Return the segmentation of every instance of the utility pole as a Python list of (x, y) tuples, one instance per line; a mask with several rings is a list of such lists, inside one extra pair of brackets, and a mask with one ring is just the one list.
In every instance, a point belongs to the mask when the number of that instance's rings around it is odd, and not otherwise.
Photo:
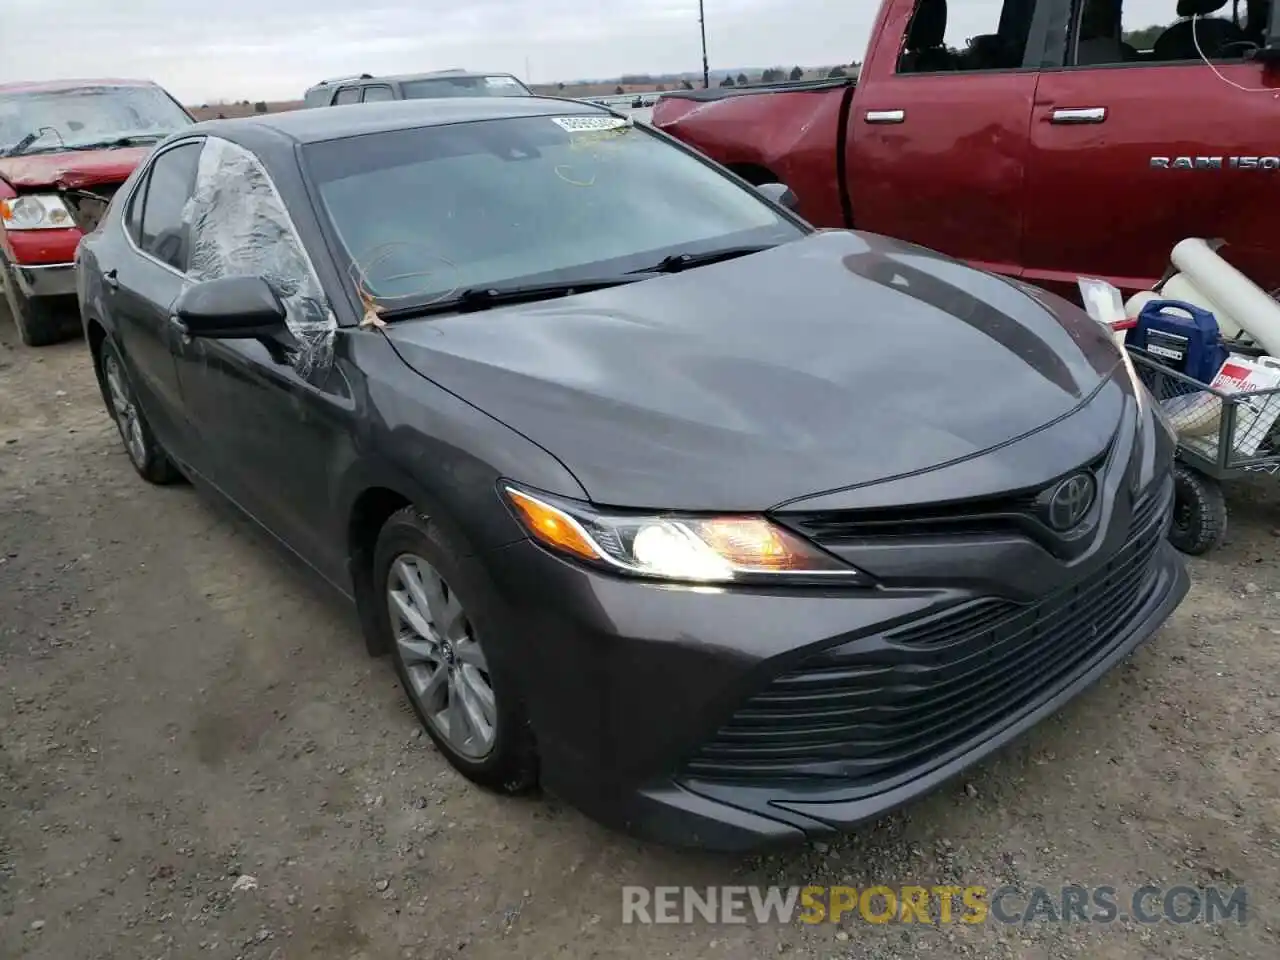
[(699, 0), (699, 21), (701, 33), (702, 64), (703, 70), (704, 89), (709, 89), (709, 71), (707, 51), (704, 9), (704, 0)]

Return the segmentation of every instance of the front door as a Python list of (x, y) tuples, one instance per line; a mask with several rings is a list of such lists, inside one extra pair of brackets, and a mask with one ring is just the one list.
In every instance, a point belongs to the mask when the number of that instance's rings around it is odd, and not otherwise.
[(258, 340), (192, 338), (181, 343), (177, 352), (179, 378), (187, 408), (207, 453), (202, 470), (236, 503), (331, 581), (341, 582), (346, 573), (340, 537), (335, 537), (329, 483), (334, 467), (349, 459), (354, 404), (339, 366), (331, 361), (335, 324), (301, 242), (263, 166), (241, 146), (210, 137), (192, 203), (194, 223), (189, 277), (195, 282), (237, 275), (261, 275), (275, 288), (288, 312), (290, 333), (279, 338)]
[(1007, 0), (1002, 4), (976, 0), (891, 0), (894, 4), (862, 70), (849, 121), (849, 168), (846, 172), (854, 227), (911, 241), (1003, 274), (1020, 273), (1027, 137), (1045, 34), (1043, 21), (1050, 0)]
[[(1166, 271), (1172, 246), (1189, 237), (1226, 239), (1223, 255), (1268, 290), (1280, 286), (1280, 244), (1261, 208), (1280, 188), (1280, 143), (1271, 133), (1279, 116), (1280, 72), (1244, 57), (1261, 38), (1260, 25), (1232, 24), (1229, 8), (1217, 15), (1218, 24), (1178, 22), (1175, 0), (1162, 0), (1165, 27), (1150, 28), (1151, 6), (1134, 0), (1057, 0), (1063, 11), (1053, 53), (1060, 66), (1041, 72), (1032, 123), (1024, 244), (1027, 280), (1071, 293), (1079, 275), (1105, 278), (1127, 292), (1148, 288)], [(1199, 58), (1197, 42), (1211, 62)]]

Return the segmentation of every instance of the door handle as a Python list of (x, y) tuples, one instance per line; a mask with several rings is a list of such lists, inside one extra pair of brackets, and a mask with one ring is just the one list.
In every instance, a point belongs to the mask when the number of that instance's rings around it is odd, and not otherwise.
[(1107, 109), (1103, 107), (1093, 107), (1089, 108), (1056, 109), (1051, 113), (1051, 123), (1066, 125), (1103, 123), (1107, 116)]
[(104, 272), (102, 278), (105, 284), (109, 289), (114, 290), (118, 289), (119, 285), (118, 276), (118, 271), (114, 268)]
[(905, 121), (905, 111), (901, 109), (893, 110), (868, 110), (865, 114), (864, 118), (866, 123), (871, 124), (897, 124)]

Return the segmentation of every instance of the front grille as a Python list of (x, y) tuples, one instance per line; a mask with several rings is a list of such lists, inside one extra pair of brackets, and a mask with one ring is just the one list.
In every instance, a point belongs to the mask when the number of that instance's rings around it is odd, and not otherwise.
[[(884, 537), (899, 541), (905, 537), (928, 537), (970, 535), (980, 536), (1019, 533), (1042, 539), (1048, 532), (1038, 515), (1037, 502), (1039, 497), (1056, 484), (1056, 480), (1044, 487), (987, 498), (949, 502), (903, 509), (898, 508), (788, 512), (778, 513), (775, 518), (809, 539), (826, 546), (836, 547), (854, 542), (865, 544)], [(1100, 479), (1107, 457), (1105, 453), (1081, 468)]]
[(100, 184), (89, 188), (64, 190), (63, 197), (78, 227), (86, 234), (94, 230), (105, 215), (110, 203), (122, 184)]
[(1070, 678), (1109, 652), (1153, 589), (1152, 559), (1166, 528), (1172, 501), (1172, 483), (1169, 479), (1136, 507), (1127, 544), (1106, 563), (1073, 585), (1031, 605), (996, 599), (969, 601), (875, 637), (865, 638), (818, 653), (750, 699), (685, 766), (685, 775), (706, 779), (769, 783), (836, 778), (852, 787), (882, 788), (890, 780), (928, 768), (985, 731), (992, 733), (1050, 696)]

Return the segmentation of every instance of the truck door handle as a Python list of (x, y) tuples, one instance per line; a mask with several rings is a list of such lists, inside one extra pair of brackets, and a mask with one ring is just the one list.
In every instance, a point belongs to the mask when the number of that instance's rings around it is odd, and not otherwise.
[(118, 274), (117, 270), (113, 268), (103, 273), (102, 277), (105, 284), (110, 289), (115, 290), (119, 288)]
[(1103, 123), (1107, 116), (1107, 109), (1103, 107), (1094, 107), (1090, 108), (1060, 109), (1054, 110), (1051, 115), (1051, 123), (1062, 125)]
[(871, 124), (897, 124), (905, 121), (905, 111), (900, 109), (893, 110), (871, 110), (867, 111), (864, 118), (866, 123)]

